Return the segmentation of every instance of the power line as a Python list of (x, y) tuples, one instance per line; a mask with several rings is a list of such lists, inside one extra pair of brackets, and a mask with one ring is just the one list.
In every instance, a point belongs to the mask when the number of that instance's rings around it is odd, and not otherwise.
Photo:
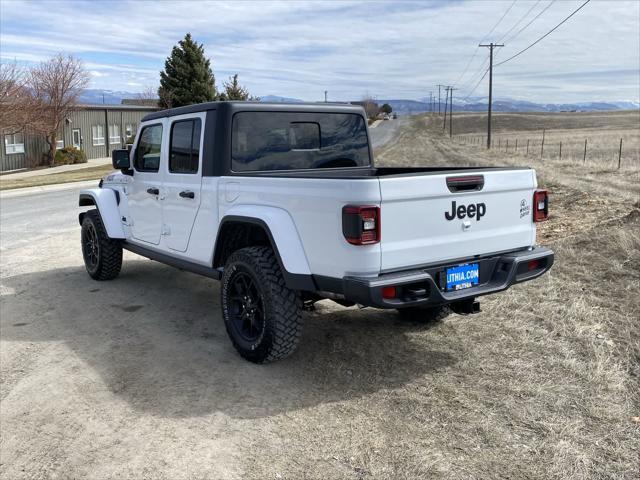
[(500, 42), (512, 32), (531, 12), (540, 2), (542, 0), (537, 0), (529, 10), (511, 27), (498, 41), (499, 42)]
[[(493, 27), (480, 41), (480, 44), (487, 39), (494, 31), (514, 6), (517, 0), (514, 0), (498, 21)], [(476, 47), (474, 52), (464, 69), (462, 73), (454, 83), (454, 86), (458, 84), (459, 81), (463, 78), (469, 67), (471, 63), (477, 54), (479, 47)]]
[(464, 101), (466, 101), (475, 91), (478, 87), (482, 81), (486, 76), (486, 75), (489, 71), (489, 68), (487, 68), (484, 72), (484, 73), (477, 83), (475, 85), (472, 90), (470, 90), (468, 94), (463, 100)]
[(510, 42), (526, 29), (534, 22), (552, 6), (556, 1), (557, 0), (553, 0), (541, 11), (528, 23), (512, 36), (506, 39), (506, 43)]
[(478, 70), (470, 77), (468, 81), (463, 84), (459, 87), (463, 90), (467, 90), (469, 86), (473, 84), (479, 76), (481, 76), (484, 72), (488, 66), (489, 59), (487, 57), (480, 66)]
[[(489, 68), (484, 66), (489, 62), (489, 57), (487, 57), (476, 72), (475, 74), (470, 77), (469, 81), (464, 84), (463, 87), (470, 86), (481, 72), (482, 74), (471, 90), (468, 90), (468, 93), (464, 100), (468, 99), (477, 89), (489, 71)], [(536, 16), (513, 35), (508, 39), (511, 40), (515, 38), (550, 8), (557, 0), (552, 0), (548, 5), (539, 12)], [(542, 0), (538, 0), (511, 28), (501, 37), (504, 38), (508, 36), (510, 32), (514, 30), (533, 10), (540, 2)], [(499, 52), (495, 52), (495, 56), (497, 57)], [(479, 45), (476, 49), (480, 49)], [(463, 90), (467, 90), (465, 87)]]
[(568, 16), (552, 29), (545, 34), (534, 42), (525, 48), (514, 55), (503, 61), (495, 65), (496, 67), (504, 64), (520, 55), (534, 46), (549, 35), (567, 21), (573, 16), (587, 4), (592, 0), (586, 0), (582, 5), (575, 10)]

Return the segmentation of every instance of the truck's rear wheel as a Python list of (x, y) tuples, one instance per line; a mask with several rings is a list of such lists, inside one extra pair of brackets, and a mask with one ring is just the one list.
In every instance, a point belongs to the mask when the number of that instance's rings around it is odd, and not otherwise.
[(450, 307), (446, 305), (430, 307), (411, 307), (398, 309), (398, 313), (403, 320), (421, 323), (425, 324), (434, 323), (441, 321), (451, 313)]
[(221, 297), (222, 311), (226, 329), (234, 346), (243, 358), (255, 363), (264, 363), (287, 357), (295, 351), (300, 337), (302, 324), (301, 310), (302, 302), (299, 293), (287, 287), (278, 263), (272, 250), (267, 247), (247, 247), (234, 252), (226, 262), (221, 287)]
[(92, 278), (96, 280), (110, 280), (116, 278), (121, 270), (122, 260), (122, 247), (119, 241), (110, 239), (107, 234), (98, 211), (94, 209), (86, 212), (83, 219), (81, 229), (81, 238), (82, 250), (85, 266), (87, 271)]

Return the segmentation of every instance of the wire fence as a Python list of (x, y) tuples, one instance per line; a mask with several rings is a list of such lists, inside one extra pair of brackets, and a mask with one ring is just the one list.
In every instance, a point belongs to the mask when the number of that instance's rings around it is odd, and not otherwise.
[[(619, 169), (628, 167), (633, 168), (640, 168), (640, 134), (636, 132), (610, 132), (594, 133), (588, 136), (575, 136), (542, 130), (541, 132), (513, 132), (502, 134), (492, 135), (491, 149), (498, 152), (525, 156), (533, 160), (546, 161), (563, 161), (571, 163), (579, 163)], [(487, 136), (468, 133), (453, 136), (458, 143), (487, 149)]]

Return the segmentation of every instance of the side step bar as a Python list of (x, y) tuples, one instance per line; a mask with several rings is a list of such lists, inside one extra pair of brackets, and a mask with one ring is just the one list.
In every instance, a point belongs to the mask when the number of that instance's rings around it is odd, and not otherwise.
[(222, 278), (223, 268), (216, 269), (191, 262), (177, 258), (137, 245), (124, 241), (122, 244), (122, 248), (147, 258), (161, 262), (182, 270), (201, 275), (218, 280)]

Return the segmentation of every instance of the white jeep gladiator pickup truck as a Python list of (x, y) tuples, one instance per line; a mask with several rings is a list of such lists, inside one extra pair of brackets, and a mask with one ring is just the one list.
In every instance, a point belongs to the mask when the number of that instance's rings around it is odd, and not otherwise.
[(540, 276), (553, 265), (553, 251), (536, 245), (536, 223), (548, 217), (547, 191), (537, 189), (536, 173), (530, 168), (375, 168), (364, 111), (357, 106), (325, 104), (274, 104), (243, 102), (213, 102), (156, 112), (144, 117), (132, 149), (113, 151), (114, 172), (101, 180), (98, 188), (81, 190), (78, 205), (94, 207), (79, 214), (83, 257), (89, 275), (96, 280), (111, 280), (120, 273), (123, 249), (192, 272), (221, 280), (222, 315), (231, 341), (242, 357), (258, 364), (282, 358), (294, 352), (301, 334), (303, 307), (326, 297), (342, 304), (397, 309), (403, 317), (427, 321), (441, 318), (450, 311), (465, 315), (480, 310), (476, 298)]

